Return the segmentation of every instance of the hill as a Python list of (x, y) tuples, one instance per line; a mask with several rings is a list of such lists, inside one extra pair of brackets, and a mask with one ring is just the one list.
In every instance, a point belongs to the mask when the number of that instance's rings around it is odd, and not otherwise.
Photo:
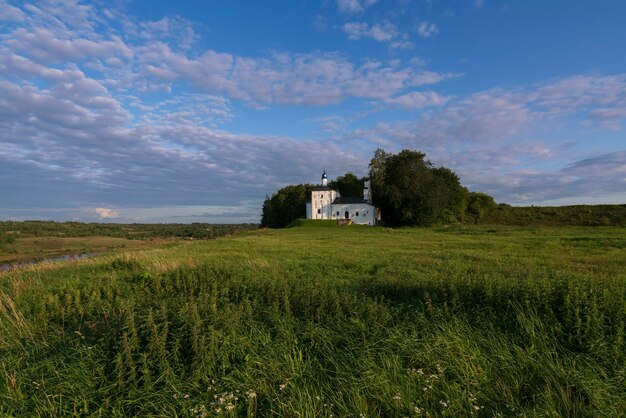
[(626, 205), (578, 205), (551, 207), (532, 206), (528, 207), (515, 207), (501, 203), (496, 209), (490, 211), (481, 222), (487, 224), (529, 226), (626, 226)]
[(280, 230), (257, 230), (211, 241), (179, 242), (64, 264), (49, 264), (0, 275), (0, 415), (31, 416), (269, 416), (488, 416), (501, 415), (620, 416), (626, 408), (626, 348), (623, 341), (626, 318), (626, 228), (563, 228), (471, 227), (400, 229), (345, 227), (301, 222), (297, 226)]

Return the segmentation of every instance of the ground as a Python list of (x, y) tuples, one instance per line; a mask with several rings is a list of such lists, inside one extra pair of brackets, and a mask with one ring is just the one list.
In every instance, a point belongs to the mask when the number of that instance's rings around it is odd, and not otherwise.
[(492, 416), (496, 415), (619, 416), (626, 408), (626, 351), (623, 334), (626, 317), (626, 229), (613, 227), (580, 228), (459, 227), (420, 229), (392, 229), (352, 226), (338, 228), (334, 222), (306, 221), (285, 230), (259, 230), (210, 241), (176, 243), (128, 251), (65, 264), (45, 265), (0, 275), (0, 413), (28, 416), (36, 415), (299, 416)]
[(13, 262), (59, 256), (68, 254), (85, 253), (97, 253), (122, 248), (133, 248), (142, 246), (150, 241), (144, 240), (133, 240), (122, 238), (110, 237), (93, 236), (89, 237), (42, 237), (20, 238), (11, 244), (6, 244), (2, 251), (0, 251), (0, 263), (7, 262)]

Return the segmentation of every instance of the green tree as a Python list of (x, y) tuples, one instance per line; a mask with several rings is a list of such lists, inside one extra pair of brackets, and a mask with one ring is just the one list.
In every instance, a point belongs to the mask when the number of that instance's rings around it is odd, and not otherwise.
[(474, 223), (478, 223), (493, 212), (497, 207), (493, 197), (484, 193), (474, 192), (468, 193), (467, 214), (473, 221)]
[(274, 193), (271, 198), (266, 197), (263, 207), (263, 211), (261, 221), (262, 226), (274, 228), (282, 228), (297, 219), (306, 217), (306, 201), (310, 194), (313, 186), (309, 184), (301, 184), (297, 185), (291, 185), (283, 188)]
[(460, 183), (459, 177), (452, 171), (444, 167), (435, 168), (423, 152), (404, 150), (397, 154), (389, 154), (379, 148), (370, 162), (370, 177), (372, 181), (373, 200), (375, 205), (381, 208), (383, 220), (388, 224), (429, 226), (437, 222), (450, 222), (460, 220), (464, 213), (467, 191)]
[(362, 197), (363, 193), (364, 183), (364, 178), (358, 178), (353, 172), (349, 172), (344, 175), (338, 177), (334, 180), (328, 183), (328, 186), (338, 190), (342, 196), (349, 196)]

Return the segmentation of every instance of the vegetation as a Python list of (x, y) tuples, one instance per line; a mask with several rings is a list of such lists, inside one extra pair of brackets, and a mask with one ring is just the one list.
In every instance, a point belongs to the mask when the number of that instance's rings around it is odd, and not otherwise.
[(365, 178), (361, 178), (357, 177), (354, 173), (349, 172), (344, 175), (336, 178), (336, 179), (329, 182), (328, 186), (337, 190), (343, 196), (359, 197), (363, 197), (364, 184)]
[(0, 275), (0, 415), (29, 416), (347, 416), (621, 416), (626, 409), (626, 353), (624, 333), (626, 311), (626, 228), (562, 228), (468, 227), (404, 229), (335, 226), (334, 222), (298, 221), (299, 227), (276, 230), (257, 230), (211, 241), (183, 242), (59, 265), (49, 264)]
[[(129, 240), (124, 238), (91, 236), (89, 237), (37, 237), (16, 239), (15, 241), (0, 248), (0, 263), (17, 263), (24, 261), (31, 261), (71, 254), (97, 253), (122, 248), (132, 248), (142, 246), (150, 242), (146, 240)], [(0, 268), (4, 267), (0, 264)]]
[(578, 226), (626, 226), (626, 205), (579, 205), (555, 207), (515, 207), (501, 203), (496, 209), (490, 211), (480, 221), (481, 223), (492, 224), (526, 226), (557, 226), (561, 225)]
[(452, 171), (444, 167), (437, 168), (427, 159), (425, 154), (417, 151), (404, 150), (397, 154), (390, 154), (378, 148), (370, 164), (370, 172), (373, 194), (373, 203), (381, 208), (383, 220), (386, 224), (395, 225), (411, 225), (428, 226), (438, 223), (444, 222), (448, 223), (462, 220), (467, 203), (466, 199), (467, 191), (460, 183), (459, 177)]
[(257, 228), (257, 224), (210, 224), (202, 223), (180, 224), (125, 224), (103, 223), (64, 222), (42, 221), (25, 221), (21, 222), (11, 221), (0, 221), (0, 243), (3, 236), (14, 237), (40, 237), (44, 236), (65, 237), (78, 237), (99, 236), (116, 237), (130, 239), (168, 238), (181, 238), (210, 239), (244, 230)]
[(306, 202), (311, 193), (311, 189), (315, 186), (308, 184), (300, 184), (298, 185), (291, 185), (281, 189), (270, 197), (266, 197), (263, 206), (261, 226), (273, 228), (283, 228), (298, 219), (302, 218), (306, 218)]
[(132, 248), (145, 245), (149, 241), (171, 240), (179, 238), (190, 239), (209, 239), (232, 234), (243, 230), (256, 229), (259, 225), (251, 224), (226, 225), (200, 224), (110, 224), (67, 222), (36, 221), (16, 222), (0, 222), (0, 270), (4, 267), (4, 263), (17, 263), (79, 253), (95, 253), (123, 248)]

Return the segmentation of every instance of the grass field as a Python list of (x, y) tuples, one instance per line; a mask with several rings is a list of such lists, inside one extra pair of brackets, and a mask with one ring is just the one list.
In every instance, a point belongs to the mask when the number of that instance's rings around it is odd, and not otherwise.
[(465, 227), (424, 229), (389, 229), (302, 222), (302, 226), (281, 230), (259, 230), (211, 241), (169, 244), (63, 264), (48, 264), (0, 274), (0, 415), (31, 416), (300, 416), (305, 417), (442, 416), (623, 416), (626, 409), (626, 347), (623, 340), (626, 317), (626, 229), (616, 227), (572, 228)]
[(47, 237), (19, 238), (14, 243), (6, 244), (0, 252), (0, 263), (5, 262), (16, 262), (22, 260), (32, 260), (69, 254), (84, 253), (97, 253), (122, 248), (133, 248), (142, 246), (149, 242), (145, 240), (131, 240), (123, 238), (96, 236), (90, 236), (86, 237)]

